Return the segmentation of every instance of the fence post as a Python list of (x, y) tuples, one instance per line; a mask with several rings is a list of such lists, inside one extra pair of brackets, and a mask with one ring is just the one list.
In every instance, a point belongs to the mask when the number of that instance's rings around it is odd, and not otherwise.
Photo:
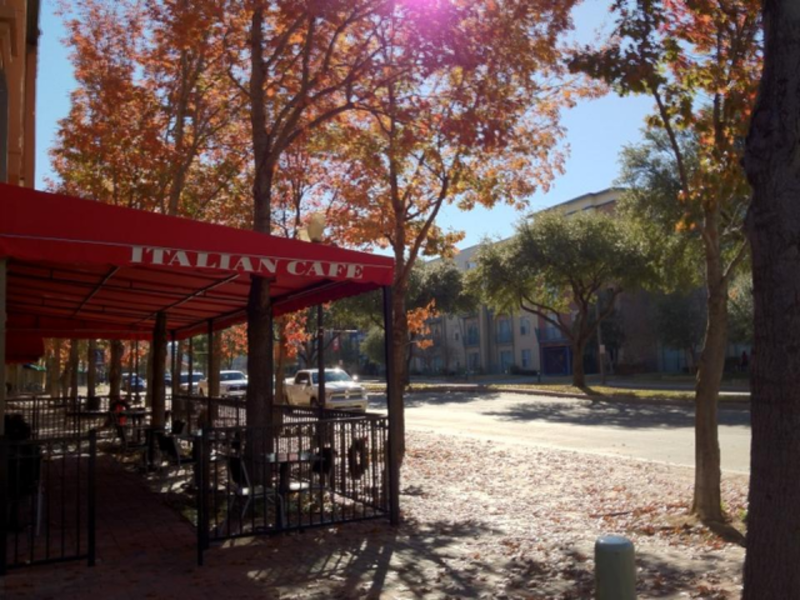
[(205, 496), (204, 491), (205, 485), (204, 476), (205, 449), (203, 444), (205, 429), (201, 429), (196, 435), (194, 444), (198, 444), (197, 461), (195, 464), (195, 477), (197, 489), (197, 562), (198, 566), (203, 566), (203, 554), (205, 548), (203, 530), (204, 522)]
[(595, 544), (596, 594), (596, 600), (636, 600), (636, 578), (635, 555), (633, 543), (625, 537), (610, 535), (598, 538)]
[(91, 567), (95, 566), (96, 560), (96, 463), (97, 433), (96, 429), (91, 429), (89, 433), (89, 441), (90, 447), (89, 451), (88, 472), (88, 564)]
[(8, 530), (7, 526), (8, 504), (8, 499), (7, 495), (8, 489), (8, 444), (5, 436), (0, 435), (0, 576), (6, 575), (7, 571), (7, 538)]

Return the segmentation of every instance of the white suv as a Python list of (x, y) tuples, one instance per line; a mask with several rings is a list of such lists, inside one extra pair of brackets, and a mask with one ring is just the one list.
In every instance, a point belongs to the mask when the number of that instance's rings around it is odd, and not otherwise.
[[(248, 380), (246, 375), (240, 371), (226, 370), (220, 372), (219, 381), (220, 379), (220, 397), (231, 397), (242, 398), (246, 396)], [(200, 395), (208, 396), (208, 390), (209, 386), (208, 379), (204, 378), (199, 382), (198, 387)]]

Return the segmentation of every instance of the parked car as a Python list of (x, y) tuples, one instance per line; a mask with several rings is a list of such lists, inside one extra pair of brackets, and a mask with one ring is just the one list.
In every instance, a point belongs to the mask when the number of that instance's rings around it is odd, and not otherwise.
[[(325, 407), (333, 409), (365, 411), (368, 404), (368, 397), (364, 387), (351, 378), (349, 374), (341, 369), (325, 369)], [(319, 390), (319, 374), (317, 369), (306, 369), (298, 371), (294, 377), (285, 381), (284, 403), (299, 406), (318, 406)]]
[(145, 391), (147, 386), (145, 379), (138, 375), (126, 372), (121, 375), (121, 389), (123, 392), (140, 393)]
[[(220, 371), (220, 388), (219, 393), (221, 397), (236, 397), (240, 398), (246, 396), (248, 378), (242, 371), (228, 370)], [(209, 383), (206, 377), (199, 382), (198, 387), (200, 395), (208, 396)]]
[[(189, 372), (182, 372), (180, 376), (180, 384), (179, 388), (181, 392), (188, 393), (189, 389)], [(201, 373), (195, 372), (192, 375), (192, 389), (196, 394), (197, 392), (200, 381), (204, 379), (205, 375)]]

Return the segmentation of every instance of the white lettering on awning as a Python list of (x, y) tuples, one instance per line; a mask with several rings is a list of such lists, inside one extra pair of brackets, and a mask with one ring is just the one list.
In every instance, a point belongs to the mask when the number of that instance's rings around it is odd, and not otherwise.
[(365, 266), (360, 264), (323, 261), (297, 260), (290, 260), (272, 257), (267, 257), (198, 251), (181, 250), (158, 247), (131, 246), (131, 263), (135, 264), (243, 272), (264, 275), (276, 275), (282, 272), (298, 277), (344, 279), (358, 280), (363, 279)]

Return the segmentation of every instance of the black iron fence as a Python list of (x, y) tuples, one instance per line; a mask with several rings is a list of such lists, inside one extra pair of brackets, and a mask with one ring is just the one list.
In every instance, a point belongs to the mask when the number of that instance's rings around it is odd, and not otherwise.
[(389, 516), (388, 422), (386, 417), (375, 415), (345, 415), (319, 420), (289, 412), (289, 421), (270, 427), (205, 428), (195, 439), (196, 455), (198, 562), (202, 565), (204, 552), (212, 543), (244, 536), (262, 535)]
[(30, 429), (30, 437), (34, 439), (45, 439), (80, 436), (87, 436), (90, 431), (97, 430), (107, 437), (119, 437), (122, 441), (122, 436), (126, 431), (120, 429), (120, 425), (126, 426), (126, 430), (148, 428), (152, 415), (150, 410), (143, 406), (132, 406), (123, 400), (114, 400), (107, 396), (67, 398), (32, 397), (11, 398), (7, 404), (6, 415), (18, 415)]
[(5, 540), (0, 546), (0, 574), (5, 574), (8, 569), (73, 560), (87, 560), (91, 567), (95, 561), (95, 466), (97, 451), (96, 432), (92, 431), (85, 437), (42, 438), (19, 441), (0, 439), (0, 539)]
[[(195, 396), (177, 396), (172, 404), (175, 408), (172, 414), (172, 422), (185, 423), (187, 431), (193, 432), (198, 431), (204, 427), (220, 428), (243, 427), (247, 425), (246, 402), (244, 398), (219, 398)], [(298, 421), (315, 420), (320, 418), (325, 419), (352, 418), (357, 413), (346, 411), (286, 405), (278, 405), (273, 408), (276, 414), (273, 422), (282, 424)]]
[(181, 395), (174, 398), (172, 403), (173, 409), (171, 421), (185, 423), (189, 431), (196, 431), (204, 427), (238, 427), (246, 425), (246, 407), (244, 398), (214, 398), (199, 396), (193, 396)]

